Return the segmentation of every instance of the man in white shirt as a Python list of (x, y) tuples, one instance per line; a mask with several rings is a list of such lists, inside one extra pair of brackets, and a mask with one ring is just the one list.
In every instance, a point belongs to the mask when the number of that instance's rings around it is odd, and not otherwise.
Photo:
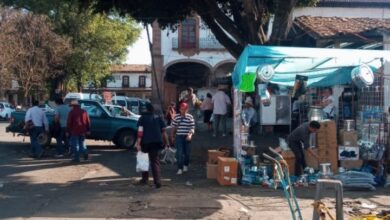
[(218, 92), (214, 95), (212, 99), (213, 105), (213, 115), (214, 119), (213, 122), (214, 128), (214, 132), (213, 136), (216, 137), (219, 129), (219, 124), (221, 121), (223, 130), (222, 137), (226, 136), (227, 129), (226, 128), (226, 122), (227, 108), (231, 103), (230, 99), (223, 90), (223, 87), (220, 85), (218, 88)]
[(26, 113), (25, 120), (25, 124), (32, 124), (30, 131), (29, 129), (31, 148), (31, 156), (38, 159), (41, 158), (43, 154), (43, 150), (41, 145), (38, 142), (38, 137), (42, 132), (46, 131), (47, 134), (49, 131), (49, 127), (48, 120), (44, 112), (38, 107), (39, 103), (38, 101), (34, 100), (32, 104), (33, 104), (33, 107), (29, 108), (27, 112)]
[(330, 88), (325, 88), (323, 91), (323, 98), (321, 101), (321, 105), (325, 114), (326, 118), (330, 119), (334, 119), (335, 117), (336, 110), (335, 105), (335, 99), (332, 94), (333, 94), (332, 89)]

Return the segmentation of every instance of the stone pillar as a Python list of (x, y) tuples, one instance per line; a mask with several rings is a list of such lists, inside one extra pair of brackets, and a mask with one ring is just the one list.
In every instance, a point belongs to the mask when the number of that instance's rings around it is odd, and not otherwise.
[(152, 71), (155, 71), (155, 74), (152, 74), (152, 100), (151, 100), (154, 105), (159, 107), (164, 105), (163, 101), (164, 99), (164, 88), (163, 90), (164, 85), (163, 74), (164, 76), (163, 70), (164, 60), (163, 56), (161, 52), (161, 30), (156, 21), (152, 25), (153, 46), (152, 47)]
[[(388, 109), (390, 106), (390, 60), (385, 60), (384, 71), (384, 77), (385, 75), (384, 82), (384, 105), (385, 109)], [(384, 50), (390, 50), (390, 33), (384, 33), (383, 36), (383, 44)]]

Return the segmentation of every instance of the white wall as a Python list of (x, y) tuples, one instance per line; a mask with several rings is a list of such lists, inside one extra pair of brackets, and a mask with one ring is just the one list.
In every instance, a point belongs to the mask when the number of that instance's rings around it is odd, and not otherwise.
[[(161, 39), (161, 52), (164, 57), (164, 66), (173, 61), (185, 59), (189, 59), (203, 61), (209, 63), (213, 67), (218, 63), (222, 61), (234, 59), (234, 57), (230, 55), (230, 53), (226, 50), (221, 51), (217, 50), (208, 51), (200, 50), (199, 54), (194, 55), (189, 57), (182, 54), (179, 54), (177, 50), (172, 50), (172, 38), (178, 38), (178, 31), (172, 32), (168, 30), (162, 30)], [(210, 30), (201, 28), (199, 34), (200, 38), (208, 37), (212, 38), (214, 36)]]
[(293, 13), (293, 17), (306, 16), (311, 16), (334, 17), (334, 16), (339, 17), (354, 18), (358, 17), (365, 18), (363, 17), (372, 18), (377, 18), (379, 19), (390, 18), (390, 9), (386, 8), (349, 8), (323, 7), (306, 7), (302, 8), (299, 8), (295, 9)]
[(122, 82), (123, 76), (129, 76), (129, 87), (131, 88), (135, 88), (139, 87), (139, 76), (146, 76), (145, 85), (146, 88), (150, 88), (151, 86), (151, 74), (149, 73), (113, 73), (112, 76), (113, 76), (115, 80), (113, 81), (108, 81), (107, 83), (107, 87), (110, 88), (122, 88)]

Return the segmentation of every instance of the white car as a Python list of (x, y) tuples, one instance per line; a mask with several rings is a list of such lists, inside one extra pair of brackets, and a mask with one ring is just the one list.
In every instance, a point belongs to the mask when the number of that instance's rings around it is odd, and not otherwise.
[(16, 110), (15, 109), (11, 107), (11, 105), (7, 102), (0, 102), (0, 118), (6, 120), (8, 120), (10, 117), (12, 112)]
[(113, 96), (112, 99), (112, 104), (126, 107), (128, 109), (136, 114), (140, 114), (146, 111), (146, 104), (151, 102), (148, 100), (147, 100), (135, 97), (119, 96)]
[(129, 110), (125, 108), (125, 112), (123, 113), (122, 114), (122, 109), (123, 107), (119, 105), (104, 104), (103, 106), (110, 112), (113, 117), (125, 117), (137, 120), (140, 118), (140, 115), (136, 114)]

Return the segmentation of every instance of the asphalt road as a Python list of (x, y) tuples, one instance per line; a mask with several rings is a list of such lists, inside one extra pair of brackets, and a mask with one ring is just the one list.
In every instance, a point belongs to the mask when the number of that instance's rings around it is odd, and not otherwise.
[[(190, 172), (182, 176), (175, 176), (176, 169), (174, 165), (164, 165), (162, 169), (163, 185), (161, 189), (155, 189), (151, 186), (136, 186), (134, 183), (140, 175), (135, 172), (135, 152), (117, 149), (109, 142), (87, 141), (91, 157), (90, 160), (76, 164), (71, 162), (69, 158), (56, 159), (49, 156), (39, 160), (34, 160), (27, 157), (29, 150), (28, 137), (23, 143), (23, 137), (14, 137), (10, 134), (4, 132), (6, 123), (0, 122), (0, 219), (132, 219), (137, 218), (146, 219), (291, 219), (289, 210), (282, 191), (254, 186), (221, 187), (213, 180), (206, 179), (205, 164), (206, 158), (205, 153), (208, 148), (214, 148), (231, 145), (232, 137), (222, 138), (212, 138), (211, 133), (199, 130), (193, 142), (193, 163), (190, 167)], [(381, 188), (373, 192), (345, 192), (345, 201), (358, 201), (376, 205), (380, 209), (390, 209), (390, 189)], [(312, 205), (315, 187), (297, 189), (297, 195), (304, 219), (311, 219), (312, 211)], [(267, 140), (263, 140), (265, 146), (269, 146)], [(329, 192), (330, 198), (335, 194)]]

